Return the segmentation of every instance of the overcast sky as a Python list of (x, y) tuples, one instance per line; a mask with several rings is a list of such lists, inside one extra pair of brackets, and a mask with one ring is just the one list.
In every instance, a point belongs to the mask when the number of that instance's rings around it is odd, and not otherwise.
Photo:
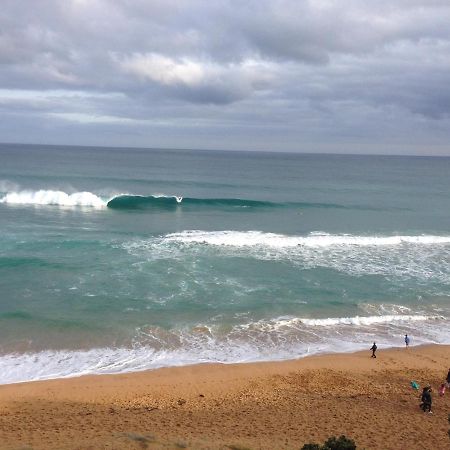
[(243, 150), (450, 155), (450, 2), (446, 0), (310, 0), (201, 0), (1, 0), (0, 17), (0, 142)]

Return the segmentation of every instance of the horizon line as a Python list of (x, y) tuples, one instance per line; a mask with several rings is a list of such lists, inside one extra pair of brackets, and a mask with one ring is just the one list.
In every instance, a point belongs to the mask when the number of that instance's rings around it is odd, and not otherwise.
[(228, 149), (217, 149), (212, 148), (206, 149), (167, 147), (152, 147), (130, 146), (104, 145), (72, 144), (29, 143), (17, 142), (0, 142), (0, 146), (9, 145), (15, 146), (46, 147), (64, 147), (87, 148), (98, 148), (116, 150), (125, 149), (138, 150), (157, 151), (165, 150), (169, 151), (192, 152), (223, 152), (246, 153), (282, 154), (315, 156), (322, 155), (327, 156), (345, 156), (372, 157), (376, 156), (380, 157), (403, 157), (426, 158), (450, 158), (450, 155), (441, 155), (431, 154), (427, 155), (411, 154), (366, 153), (338, 152), (319, 151), (315, 152), (308, 151), (270, 150), (266, 150), (262, 149), (258, 150)]

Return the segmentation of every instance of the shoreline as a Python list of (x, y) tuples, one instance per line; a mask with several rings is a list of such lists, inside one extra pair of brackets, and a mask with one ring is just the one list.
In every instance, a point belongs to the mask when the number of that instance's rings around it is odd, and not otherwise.
[[(328, 349), (299, 355), (295, 358), (288, 358), (265, 360), (252, 360), (232, 362), (209, 361), (199, 362), (194, 362), (178, 365), (164, 365), (156, 367), (151, 367), (139, 369), (133, 369), (116, 372), (90, 373), (77, 373), (61, 375), (57, 375), (49, 378), (45, 377), (38, 379), (29, 379), (16, 381), (0, 382), (0, 387), (14, 385), (49, 381), (66, 380), (74, 378), (104, 376), (112, 376), (129, 375), (162, 370), (167, 369), (175, 369), (186, 368), (194, 366), (215, 365), (232, 366), (260, 364), (281, 364), (313, 358), (337, 355), (349, 355), (368, 352), (368, 350), (359, 348), (359, 349), (352, 348), (345, 351), (335, 351)], [(409, 346), (412, 349), (416, 348), (438, 346), (450, 346), (450, 344), (424, 343)], [(404, 349), (404, 346), (389, 346), (382, 346), (382, 352), (400, 349)]]
[[(447, 415), (450, 411), (450, 393), (439, 399), (436, 389), (445, 378), (450, 362), (450, 345), (431, 344), (411, 347), (382, 349), (377, 352), (377, 359), (371, 359), (369, 350), (350, 353), (330, 353), (308, 356), (293, 360), (226, 364), (208, 363), (116, 374), (92, 375), (0, 385), (0, 449), (28, 448), (38, 450), (173, 448), (210, 449), (242, 448), (251, 449), (299, 449), (306, 442), (322, 442), (330, 436), (343, 434), (355, 440), (357, 447), (369, 450), (433, 449), (449, 447)], [(423, 386), (430, 383), (434, 388), (433, 416), (419, 411), (418, 393), (408, 385), (413, 379)]]

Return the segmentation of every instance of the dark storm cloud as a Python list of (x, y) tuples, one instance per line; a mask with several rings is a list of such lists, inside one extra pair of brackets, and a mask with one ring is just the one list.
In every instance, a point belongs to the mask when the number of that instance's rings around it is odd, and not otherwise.
[(131, 145), (197, 147), (219, 147), (300, 150), (343, 148), (347, 144), (360, 142), (364, 152), (371, 141), (394, 143), (432, 142), (440, 152), (450, 136), (450, 5), (447, 1), (401, 0), (371, 2), (352, 0), (342, 2), (331, 0), (299, 1), (290, 0), (222, 1), (66, 0), (3, 0), (0, 15), (0, 111), (3, 123), (0, 139), (18, 141), (23, 135), (13, 135), (21, 120), (30, 130), (29, 139), (36, 139), (39, 129), (52, 130), (52, 138), (60, 141), (64, 136), (79, 143), (95, 142), (95, 129), (108, 138), (103, 143), (118, 143), (118, 134)]

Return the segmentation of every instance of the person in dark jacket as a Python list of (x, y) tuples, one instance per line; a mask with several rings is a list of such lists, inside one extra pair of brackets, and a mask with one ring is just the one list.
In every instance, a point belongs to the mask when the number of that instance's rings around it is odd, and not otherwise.
[(428, 386), (424, 388), (421, 396), (421, 402), (422, 402), (420, 406), (423, 411), (432, 414), (431, 407), (432, 409), (432, 396), (431, 394), (432, 390), (431, 386)]
[(448, 373), (446, 378), (447, 388), (450, 388), (450, 369), (449, 367)]
[(370, 357), (375, 358), (376, 358), (376, 353), (375, 355), (377, 348), (377, 346), (375, 342), (374, 342), (371, 348), (370, 349), (372, 352), (372, 356)]

